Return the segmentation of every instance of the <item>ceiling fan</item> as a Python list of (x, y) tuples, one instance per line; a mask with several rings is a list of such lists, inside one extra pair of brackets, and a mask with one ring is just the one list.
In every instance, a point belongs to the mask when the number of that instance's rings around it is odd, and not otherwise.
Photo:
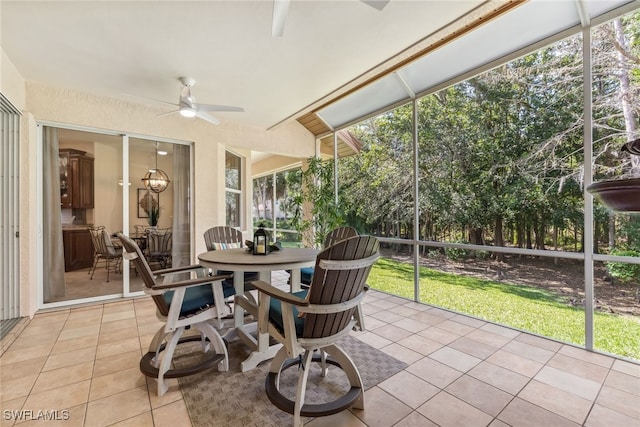
[(180, 95), (178, 104), (166, 103), (180, 108), (160, 115), (158, 117), (166, 116), (171, 114), (178, 113), (184, 117), (190, 118), (197, 117), (216, 125), (220, 123), (219, 120), (207, 112), (243, 112), (245, 108), (231, 106), (204, 104), (196, 103), (195, 97), (192, 96), (191, 91), (191, 87), (195, 84), (195, 80), (193, 78), (185, 77), (180, 77), (179, 80), (183, 86)]
[[(272, 27), (272, 37), (283, 37), (285, 22), (287, 17), (289, 6), (292, 0), (274, 0)], [(388, 4), (390, 0), (359, 0), (362, 2), (380, 11)]]

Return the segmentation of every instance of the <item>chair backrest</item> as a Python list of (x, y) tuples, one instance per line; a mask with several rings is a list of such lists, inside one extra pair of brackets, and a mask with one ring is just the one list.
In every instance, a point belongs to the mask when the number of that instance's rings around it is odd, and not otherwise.
[(149, 228), (149, 226), (137, 224), (137, 225), (132, 226), (134, 227), (135, 237), (143, 237), (146, 235), (147, 231)]
[(239, 248), (243, 247), (243, 239), (242, 232), (234, 228), (227, 226), (217, 226), (209, 229), (204, 232), (204, 238), (207, 250), (217, 250), (233, 248)]
[(109, 235), (106, 231), (104, 226), (97, 226), (99, 227), (90, 228), (89, 231), (90, 232), (95, 252), (100, 255), (107, 256), (115, 256), (116, 252), (114, 248)]
[(172, 249), (172, 231), (169, 229), (161, 229), (149, 228), (147, 231), (147, 249), (150, 254), (170, 254)]
[(358, 235), (357, 229), (347, 226), (343, 226), (335, 229), (329, 232), (325, 237), (324, 243), (323, 247), (326, 248), (333, 245), (338, 242)]
[[(142, 279), (147, 288), (151, 288), (156, 285), (156, 282), (153, 273), (139, 247), (136, 242), (121, 233), (117, 234), (122, 244), (125, 252), (123, 256), (134, 264), (135, 269)], [(168, 315), (169, 308), (162, 295), (151, 295), (160, 313), (165, 316)]]
[[(362, 293), (373, 262), (377, 259), (379, 250), (379, 242), (375, 237), (363, 235), (348, 238), (328, 247), (318, 254), (316, 261), (315, 270), (308, 293), (309, 303), (313, 305), (328, 305), (344, 303), (357, 297)], [(302, 337), (307, 338), (319, 338), (334, 335), (348, 326), (354, 314), (355, 306), (351, 306), (343, 311), (325, 314), (311, 313), (305, 313), (304, 327)], [(329, 266), (333, 260), (337, 266)]]

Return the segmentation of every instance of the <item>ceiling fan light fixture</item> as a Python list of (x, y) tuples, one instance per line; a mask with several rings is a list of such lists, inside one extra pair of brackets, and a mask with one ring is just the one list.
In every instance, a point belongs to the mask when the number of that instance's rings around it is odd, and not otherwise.
[(192, 107), (187, 106), (183, 106), (179, 109), (180, 113), (183, 117), (192, 118), (196, 116), (196, 109)]

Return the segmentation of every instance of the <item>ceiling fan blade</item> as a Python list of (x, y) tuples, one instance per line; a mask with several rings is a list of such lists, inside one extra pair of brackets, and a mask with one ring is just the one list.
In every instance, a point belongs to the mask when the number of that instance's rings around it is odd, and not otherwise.
[(202, 111), (197, 111), (196, 113), (196, 117), (200, 118), (213, 124), (216, 125), (220, 124), (220, 121), (216, 118)]
[(198, 104), (197, 106), (198, 111), (209, 111), (232, 112), (244, 112), (244, 108), (240, 107), (221, 105), (202, 104)]
[(178, 113), (181, 111), (179, 110), (172, 110), (174, 111), (170, 111), (159, 115), (156, 117), (163, 117), (173, 114)]
[(380, 11), (382, 11), (389, 2), (391, 0), (360, 0), (364, 3)]
[(285, 23), (287, 16), (290, 3), (290, 0), (274, 0), (273, 8), (272, 31), (272, 37), (283, 37)]

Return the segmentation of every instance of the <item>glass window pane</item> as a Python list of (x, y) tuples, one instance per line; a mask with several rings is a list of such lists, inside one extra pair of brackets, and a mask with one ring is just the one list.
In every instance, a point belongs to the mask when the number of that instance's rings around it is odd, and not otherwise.
[(254, 179), (253, 184), (253, 226), (257, 227), (260, 223), (264, 224), (266, 228), (272, 228), (273, 224), (273, 209), (272, 205), (273, 187), (273, 175), (266, 176)]
[(298, 169), (290, 171), (280, 172), (276, 174), (276, 199), (275, 203), (276, 221), (276, 229), (289, 230), (295, 230), (293, 223), (295, 217), (300, 214), (301, 207), (299, 203), (301, 190), (301, 170)]
[(241, 190), (241, 158), (226, 151), (225, 166), (225, 184), (226, 188), (230, 189)]
[(240, 214), (239, 216), (240, 208), (240, 199), (241, 193), (227, 192), (226, 195), (226, 225), (233, 227), (240, 227)]

